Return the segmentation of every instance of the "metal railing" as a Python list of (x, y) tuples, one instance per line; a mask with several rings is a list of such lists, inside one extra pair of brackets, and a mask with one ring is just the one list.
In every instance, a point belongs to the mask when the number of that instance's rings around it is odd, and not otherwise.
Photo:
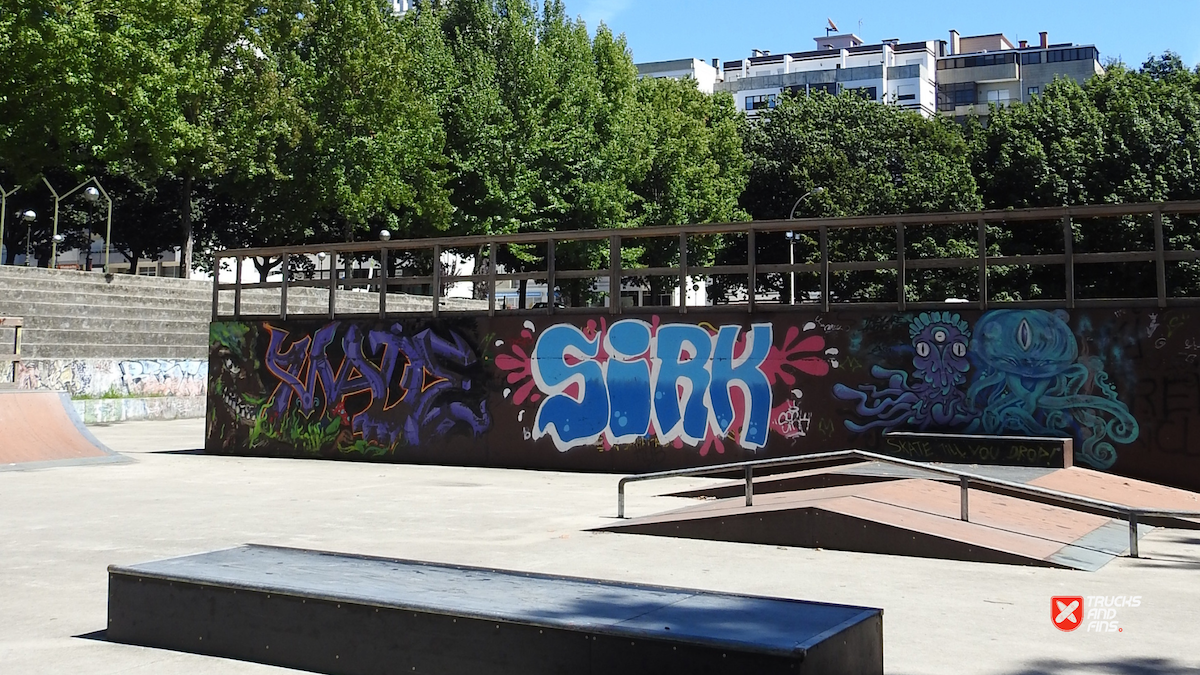
[(15, 385), (17, 381), (17, 364), (20, 360), (22, 338), (23, 322), (23, 318), (11, 317), (0, 317), (0, 328), (12, 328), (14, 333), (13, 346), (13, 350), (12, 354), (0, 354), (0, 363), (7, 363), (11, 364), (12, 383)]
[[(329, 317), (337, 317), (337, 293), (350, 289), (368, 289), (379, 294), (379, 314), (434, 315), (445, 312), (495, 315), (499, 312), (545, 314), (598, 311), (596, 307), (572, 308), (557, 307), (552, 293), (564, 281), (608, 278), (608, 314), (626, 312), (619, 300), (623, 278), (673, 277), (668, 290), (679, 293), (678, 313), (741, 307), (744, 311), (849, 308), (889, 310), (944, 308), (944, 297), (935, 301), (908, 301), (908, 273), (963, 268), (977, 269), (977, 307), (982, 310), (994, 307), (1178, 306), (1200, 304), (1200, 297), (1173, 297), (1168, 290), (1167, 264), (1200, 262), (1200, 250), (1168, 250), (1163, 215), (1195, 217), (1200, 211), (1200, 201), (1171, 202), (796, 220), (778, 220), (665, 227), (527, 233), (228, 250), (215, 254), (214, 271), (230, 260), (237, 271), (234, 283), (221, 283), (214, 273), (213, 320), (220, 320), (221, 292), (233, 291), (233, 318), (241, 318), (242, 291), (248, 288), (279, 289), (281, 318), (288, 317), (287, 292), (289, 287), (306, 286), (329, 289)], [(1080, 264), (1153, 263), (1157, 290), (1153, 296), (1109, 299), (1076, 297), (1076, 267)], [(1082, 220), (1140, 217), (1151, 219), (1153, 246), (1147, 250), (1076, 253), (1075, 230)], [(1007, 266), (1062, 266), (1062, 298), (1013, 301), (992, 300), (988, 291), (989, 269)], [(989, 226), (1021, 224), (1060, 227), (1062, 253), (1018, 255), (989, 255)], [(975, 230), (975, 256), (955, 258), (923, 257), (905, 241), (913, 228), (931, 226), (966, 226)], [(832, 260), (830, 234), (872, 229), (894, 232), (895, 256), (882, 260)], [(831, 276), (851, 272), (894, 272), (896, 289), (895, 301), (844, 301), (831, 295)], [(756, 235), (781, 235), (786, 232), (813, 234), (814, 262), (764, 264), (757, 261)], [(736, 235), (746, 238), (746, 264), (701, 265), (689, 264), (689, 237)], [(689, 305), (686, 299), (691, 277), (744, 277), (747, 289), (744, 299), (713, 306)], [(241, 273), (245, 260), (281, 259), (283, 271), (298, 256), (304, 256), (321, 271), (329, 270), (328, 279), (298, 278), (289, 271), (278, 282), (242, 282)], [(817, 275), (820, 289), (813, 292), (812, 302), (772, 301), (759, 298), (760, 275)], [(649, 238), (678, 239), (678, 263), (668, 267), (624, 267), (621, 250)], [(505, 281), (545, 283), (551, 295), (543, 308), (508, 310), (496, 307), (496, 283)], [(556, 248), (570, 242), (608, 242), (608, 267), (599, 269), (564, 269), (555, 255)], [(442, 307), (442, 287), (462, 282), (487, 285), (488, 308), (455, 310)], [(428, 310), (397, 312), (388, 309), (388, 294), (398, 288), (417, 285), (430, 287)], [(501, 246), (536, 246), (541, 269), (499, 272)], [(485, 273), (455, 274), (442, 269), (442, 253), (473, 251)], [(368, 259), (381, 276), (374, 279), (339, 277), (339, 262)], [(411, 277), (391, 274), (399, 256), (427, 258), (430, 272)]]
[(1054, 499), (1066, 508), (1082, 511), (1104, 512), (1125, 518), (1129, 525), (1130, 557), (1138, 558), (1138, 518), (1200, 518), (1200, 511), (1182, 511), (1141, 509), (1005, 480), (992, 478), (968, 472), (856, 450), (844, 450), (816, 454), (757, 460), (633, 475), (621, 478), (618, 484), (618, 501), (617, 518), (625, 519), (625, 486), (629, 483), (677, 477), (700, 476), (743, 470), (745, 477), (745, 506), (753, 506), (753, 476), (755, 468), (789, 466), (843, 459), (853, 459), (878, 462), (918, 469), (925, 472), (958, 478), (960, 486), (960, 520), (969, 522), (969, 487), (972, 483), (1002, 488), (1009, 491)]

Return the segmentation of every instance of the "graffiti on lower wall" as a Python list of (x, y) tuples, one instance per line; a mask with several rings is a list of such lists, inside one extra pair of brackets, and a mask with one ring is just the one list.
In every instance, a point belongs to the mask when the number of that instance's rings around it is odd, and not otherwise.
[(386, 455), (403, 446), (419, 446), (431, 440), (458, 433), (480, 436), (490, 428), (487, 392), (481, 380), (481, 364), (473, 347), (459, 333), (428, 328), (410, 333), (400, 323), (374, 328), (332, 321), (312, 331), (297, 331), (266, 323), (256, 326), (231, 324), (213, 326), (210, 356), (219, 367), (220, 375), (213, 380), (210, 398), (219, 404), (209, 407), (213, 423), (234, 427), (249, 427), (251, 443), (270, 450), (300, 449), (305, 455), (326, 452), (355, 453), (366, 457)]
[(16, 387), (24, 389), (45, 389), (65, 391), (75, 397), (95, 398), (114, 397), (142, 398), (147, 397), (203, 397), (206, 393), (209, 363), (201, 359), (175, 360), (49, 359), (30, 359), (18, 362), (15, 367)]
[(1096, 355), (1081, 355), (1078, 340), (1067, 323), (1067, 313), (1038, 310), (999, 310), (986, 313), (975, 323), (974, 334), (959, 314), (948, 312), (922, 313), (911, 320), (912, 373), (875, 365), (871, 376), (888, 382), (885, 387), (865, 383), (855, 389), (839, 383), (834, 388), (835, 397), (855, 403), (855, 414), (866, 421), (845, 420), (846, 428), (859, 433), (875, 428), (912, 430), (951, 429), (975, 434), (1071, 437), (1080, 443), (1076, 461), (1098, 468), (1111, 468), (1117, 459), (1114, 443), (1127, 444), (1137, 439), (1140, 428), (1110, 382), (1102, 359)]
[(837, 348), (828, 348), (815, 323), (805, 326), (806, 336), (796, 327), (789, 328), (781, 345), (774, 344), (775, 331), (772, 323), (756, 323), (747, 328), (737, 325), (664, 323), (655, 315), (650, 322), (639, 319), (589, 321), (585, 327), (559, 322), (539, 332), (532, 321), (525, 323), (519, 338), (496, 361), (516, 390), (510, 401), (520, 408), (533, 404), (530, 438), (549, 437), (560, 451), (599, 444), (604, 448), (646, 440), (662, 445), (698, 447), (702, 457), (714, 448), (723, 454), (726, 444), (752, 450), (764, 448), (773, 429), (786, 436), (803, 432), (796, 419), (797, 403), (787, 400), (777, 409), (773, 407), (773, 389), (783, 384), (789, 396), (799, 377), (821, 378), (837, 367)]
[(1158, 476), (1162, 463), (1187, 462), (1200, 485), (1200, 324), (1181, 310), (970, 310), (951, 308), (907, 313), (712, 313), (699, 316), (629, 312), (625, 315), (332, 321), (224, 322), (213, 325), (210, 356), (209, 448), (215, 452), (442, 462), (553, 469), (640, 471), (851, 448), (880, 449), (888, 432), (901, 431), (1072, 438), (1077, 465)]

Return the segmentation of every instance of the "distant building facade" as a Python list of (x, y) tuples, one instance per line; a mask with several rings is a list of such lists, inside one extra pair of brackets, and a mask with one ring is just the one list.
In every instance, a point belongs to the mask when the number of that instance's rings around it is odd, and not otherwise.
[(702, 92), (730, 92), (739, 108), (752, 118), (775, 106), (784, 94), (807, 95), (820, 90), (831, 94), (853, 91), (869, 100), (895, 105), (929, 117), (940, 114), (962, 121), (973, 114), (986, 121), (990, 104), (1005, 105), (1029, 100), (1057, 78), (1069, 78), (1081, 83), (1104, 72), (1095, 45), (1049, 44), (1047, 32), (1035, 46), (1023, 41), (1015, 45), (1002, 34), (961, 37), (957, 31), (950, 31), (950, 41), (901, 42), (895, 39), (867, 45), (855, 34), (838, 34), (815, 38), (816, 50), (778, 54), (756, 49), (745, 59), (709, 63), (696, 58), (638, 64), (639, 77), (693, 78)]
[(689, 77), (695, 80), (700, 91), (710, 94), (714, 92), (714, 87), (720, 79), (719, 61), (715, 58), (711, 64), (699, 59), (684, 59), (637, 64), (639, 77), (685, 79)]
[(715, 90), (732, 93), (739, 108), (754, 118), (762, 110), (774, 107), (784, 91), (795, 95), (823, 91), (835, 95), (844, 91), (856, 92), (868, 100), (891, 103), (927, 116), (935, 114), (936, 81), (935, 76), (939, 43), (933, 41), (906, 43), (893, 40), (866, 46), (857, 35), (847, 34), (814, 38), (818, 46), (816, 50), (775, 55), (757, 50), (748, 58), (723, 63), (723, 81), (716, 85)]
[(1048, 33), (1041, 33), (1039, 44), (1033, 45), (1023, 41), (1014, 46), (1002, 33), (964, 38), (951, 30), (947, 53), (937, 59), (937, 109), (940, 114), (954, 117), (960, 121), (974, 114), (986, 122), (990, 103), (1002, 106), (1028, 101), (1039, 94), (1057, 78), (1068, 78), (1080, 83), (1105, 72), (1099, 60), (1099, 52), (1094, 45), (1049, 44)]

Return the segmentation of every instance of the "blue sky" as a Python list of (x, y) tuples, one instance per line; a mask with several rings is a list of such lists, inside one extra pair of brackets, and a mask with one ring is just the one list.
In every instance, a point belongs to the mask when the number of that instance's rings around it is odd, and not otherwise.
[(565, 0), (569, 14), (583, 17), (592, 29), (602, 20), (618, 33), (625, 33), (636, 62), (692, 57), (727, 60), (742, 58), (755, 48), (778, 52), (814, 49), (812, 38), (823, 34), (827, 16), (844, 32), (854, 32), (871, 44), (890, 37), (906, 41), (947, 39), (949, 29), (957, 29), (963, 36), (1001, 32), (1015, 42), (1022, 39), (1036, 42), (1040, 31), (1049, 31), (1051, 43), (1071, 42), (1097, 45), (1103, 58), (1119, 57), (1132, 66), (1140, 65), (1149, 54), (1159, 54), (1168, 49), (1179, 53), (1191, 67), (1200, 62), (1200, 0), (1164, 0), (1121, 2), (1062, 0), (1012, 0), (985, 2), (970, 0), (951, 3), (906, 3), (877, 0), (833, 0), (823, 3), (795, 0), (712, 1), (708, 0)]

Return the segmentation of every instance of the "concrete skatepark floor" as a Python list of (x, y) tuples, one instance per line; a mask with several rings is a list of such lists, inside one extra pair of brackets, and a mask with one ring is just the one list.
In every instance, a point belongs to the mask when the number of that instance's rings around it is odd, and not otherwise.
[[(1194, 637), (1200, 604), (1200, 536), (1196, 532), (1156, 530), (1141, 541), (1142, 560), (1119, 558), (1094, 573), (582, 531), (610, 523), (615, 511), (616, 476), (206, 456), (192, 452), (203, 444), (203, 421), (139, 422), (92, 429), (101, 442), (135, 460), (127, 464), (59, 467), (0, 473), (0, 673), (247, 673), (290, 672), (267, 666), (104, 642), (108, 564), (131, 564), (252, 542), (880, 607), (884, 609), (885, 665), (888, 674), (974, 673), (996, 675), (1111, 673), (1115, 675), (1197, 672), (1200, 664)], [(1057, 596), (1142, 596), (1140, 607), (1117, 609), (1120, 633), (1059, 632), (1050, 622), (1050, 597)], [(644, 515), (693, 503), (686, 499), (653, 495), (704, 485), (707, 479), (682, 479), (631, 487), (628, 515)]]

